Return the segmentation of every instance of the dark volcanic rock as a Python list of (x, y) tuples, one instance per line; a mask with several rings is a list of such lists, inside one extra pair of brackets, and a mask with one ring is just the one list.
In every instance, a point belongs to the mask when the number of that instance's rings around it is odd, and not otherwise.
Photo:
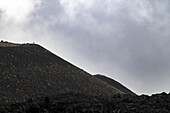
[(136, 94), (124, 86), (118, 82), (114, 80), (103, 75), (101, 75), (97, 74), (99, 75), (95, 75), (93, 76), (109, 84), (118, 89), (124, 93), (127, 94), (136, 95)]
[(80, 93), (88, 95), (97, 95), (110, 96), (118, 93), (123, 94), (122, 92), (108, 84), (94, 77), (88, 73), (84, 71), (55, 55), (49, 51), (38, 45), (34, 44), (16, 44), (4, 42), (0, 42), (0, 103), (15, 103), (25, 101), (30, 98), (42, 97), (60, 94), (68, 93), (72, 92), (76, 93)]
[(170, 113), (170, 94), (165, 94), (165, 93), (153, 95), (151, 96), (143, 95), (139, 96), (127, 95), (120, 95), (120, 94), (112, 96), (113, 97), (108, 98), (100, 96), (89, 96), (81, 94), (70, 93), (68, 94), (58, 95), (54, 96), (37, 98), (35, 99), (31, 99), (26, 102), (18, 103), (17, 104), (3, 105), (0, 106), (0, 112), (7, 113), (35, 113), (33, 112), (40, 113)]

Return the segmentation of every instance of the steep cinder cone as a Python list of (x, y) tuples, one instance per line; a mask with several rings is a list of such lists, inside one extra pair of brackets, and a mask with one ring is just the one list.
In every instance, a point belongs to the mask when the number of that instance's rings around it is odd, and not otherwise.
[(60, 94), (69, 93), (80, 93), (88, 95), (97, 95), (110, 96), (116, 94), (123, 94), (122, 92), (110, 85), (94, 77), (88, 73), (64, 60), (47, 50), (39, 45), (33, 44), (18, 44), (0, 42), (0, 103), (15, 103), (25, 101), (30, 98), (49, 96)]

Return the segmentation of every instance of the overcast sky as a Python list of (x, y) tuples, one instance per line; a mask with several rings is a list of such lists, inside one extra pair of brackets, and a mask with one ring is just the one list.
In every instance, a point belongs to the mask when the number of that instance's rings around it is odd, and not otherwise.
[(81, 68), (92, 74), (96, 74), (98, 73), (106, 75), (118, 81), (126, 86), (137, 94), (149, 94), (161, 92), (163, 91), (170, 92), (170, 17), (170, 0), (0, 0), (0, 38), (7, 41), (24, 43), (33, 42), (40, 44), (54, 53)]

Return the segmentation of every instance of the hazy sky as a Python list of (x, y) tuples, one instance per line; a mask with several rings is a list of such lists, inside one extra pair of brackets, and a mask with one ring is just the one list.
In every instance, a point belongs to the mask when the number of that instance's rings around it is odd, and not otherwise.
[(96, 74), (98, 73), (106, 75), (120, 82), (138, 94), (150, 94), (165, 91), (170, 93), (170, 17), (170, 0), (0, 0), (0, 39), (1, 39), (13, 42), (34, 42), (42, 45), (59, 56), (92, 74)]

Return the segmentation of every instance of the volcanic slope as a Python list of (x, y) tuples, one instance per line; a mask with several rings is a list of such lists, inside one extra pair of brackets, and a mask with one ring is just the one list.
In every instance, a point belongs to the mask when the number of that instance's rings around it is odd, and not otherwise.
[(95, 77), (109, 84), (118, 89), (124, 93), (127, 94), (136, 95), (136, 94), (124, 86), (118, 82), (114, 80), (103, 75), (101, 75), (97, 74), (99, 75), (94, 75)]
[(120, 94), (125, 94), (108, 84), (94, 77), (88, 73), (64, 60), (47, 50), (41, 46), (36, 44), (17, 44), (0, 42), (0, 103), (15, 103), (25, 101), (30, 98), (34, 98), (38, 97), (49, 96), (60, 94), (71, 93), (80, 93), (88, 95), (99, 95), (108, 96), (119, 93)]

